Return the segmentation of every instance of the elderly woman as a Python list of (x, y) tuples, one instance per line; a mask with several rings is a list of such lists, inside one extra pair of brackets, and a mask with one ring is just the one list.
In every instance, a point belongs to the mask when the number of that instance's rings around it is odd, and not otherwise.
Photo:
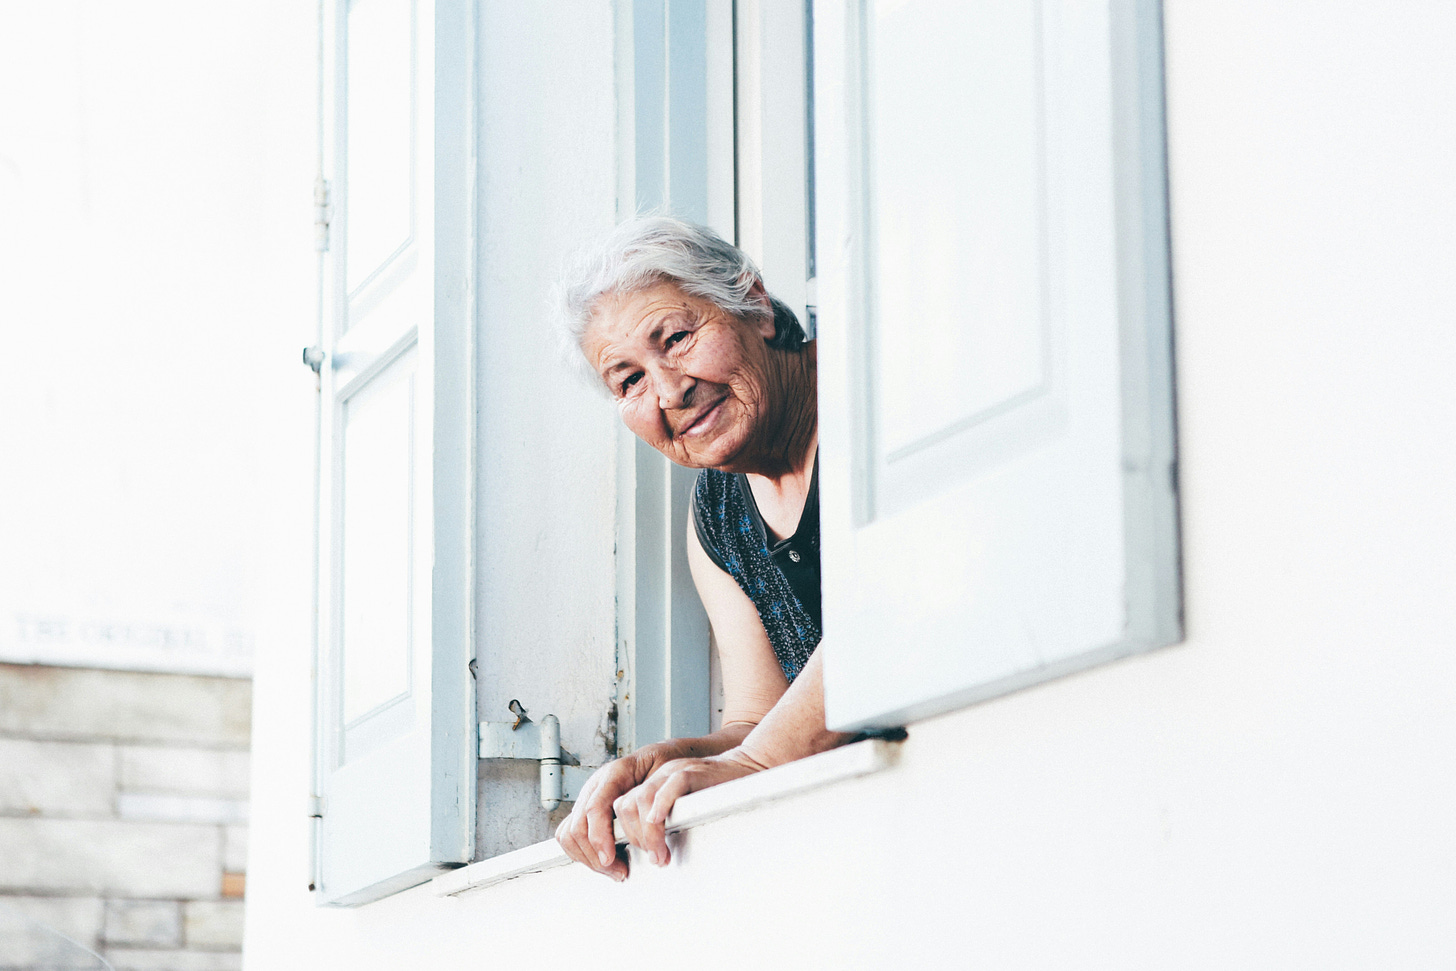
[(570, 856), (620, 881), (629, 869), (616, 855), (612, 816), (621, 821), (628, 840), (661, 866), (670, 860), (663, 825), (676, 799), (690, 792), (833, 747), (849, 737), (825, 730), (820, 656), (815, 652), (821, 633), (817, 483), (816, 349), (789, 308), (768, 294), (758, 270), (744, 253), (707, 230), (662, 216), (627, 222), (575, 267), (562, 289), (563, 316), (572, 340), (592, 372), (612, 395), (628, 429), (676, 463), (700, 469), (686, 535), (691, 571), (719, 647), (725, 698), (722, 728), (708, 736), (657, 742), (606, 765), (587, 782), (571, 815), (558, 828), (556, 838)]

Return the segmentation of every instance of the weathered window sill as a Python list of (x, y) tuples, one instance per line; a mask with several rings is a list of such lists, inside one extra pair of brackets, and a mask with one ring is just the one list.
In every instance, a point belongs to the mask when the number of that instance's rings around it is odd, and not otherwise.
[[(688, 795), (678, 801), (666, 824), (669, 832), (679, 832), (780, 799), (881, 770), (895, 763), (901, 743), (869, 739)], [(471, 893), (512, 879), (568, 865), (572, 862), (552, 839), (441, 874), (430, 882), (437, 896), (455, 896)], [(619, 824), (617, 833), (618, 843), (624, 842)]]

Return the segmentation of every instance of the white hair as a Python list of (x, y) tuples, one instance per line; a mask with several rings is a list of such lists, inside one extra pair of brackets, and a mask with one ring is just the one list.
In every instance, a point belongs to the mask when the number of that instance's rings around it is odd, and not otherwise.
[(707, 228), (666, 216), (645, 216), (626, 221), (602, 239), (578, 252), (570, 261), (556, 290), (557, 315), (566, 355), (579, 370), (600, 385), (600, 380), (581, 353), (581, 342), (602, 297), (639, 292), (665, 282), (674, 284), (687, 294), (708, 301), (730, 315), (743, 320), (760, 321), (772, 314), (776, 330), (768, 345), (789, 350), (800, 346), (807, 337), (792, 309), (770, 294), (768, 307), (750, 292), (763, 282), (761, 274), (748, 255)]

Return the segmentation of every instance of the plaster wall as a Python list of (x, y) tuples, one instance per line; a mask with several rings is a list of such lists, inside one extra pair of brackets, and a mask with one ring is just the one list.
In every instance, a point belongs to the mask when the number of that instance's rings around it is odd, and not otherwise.
[[(571, 866), (456, 898), (437, 899), (426, 885), (354, 911), (316, 910), (304, 888), (308, 832), (298, 807), (307, 784), (307, 655), (271, 646), (259, 653), (256, 689), (254, 810), (246, 968), (507, 968), (539, 963), (601, 967), (797, 967), (1436, 968), (1453, 959), (1456, 843), (1456, 597), (1456, 402), (1450, 377), (1456, 365), (1456, 125), (1456, 64), (1447, 55), (1456, 9), (1436, 3), (1166, 3), (1186, 642), (912, 726), (896, 768), (703, 826), (686, 834), (673, 865), (616, 885)], [(541, 623), (606, 644), (610, 561), (596, 552), (611, 511), (609, 466), (548, 453), (598, 455), (611, 433), (572, 398), (533, 395), (533, 371), (545, 350), (521, 340), (510, 363), (483, 358), (482, 443), (510, 457), (482, 475), (481, 547), (502, 564), (482, 571), (483, 644)], [(521, 151), (541, 177), (507, 190), (565, 195), (547, 218), (611, 220), (608, 180), (596, 170), (597, 103), (584, 93), (573, 163)], [(531, 235), (482, 282), (484, 332), (538, 298), (520, 281), (545, 281), (549, 246)], [(553, 36), (576, 38), (550, 54), (567, 65), (515, 62), (514, 92), (598, 62), (611, 43), (605, 3)], [(586, 476), (562, 509), (547, 508), (554, 461)], [(567, 575), (549, 582), (512, 575), (536, 547)], [(506, 419), (531, 412), (568, 425), (545, 441)], [(484, 211), (510, 212), (510, 203), (486, 180)], [(491, 521), (492, 502), (517, 509), (515, 525)]]
[[(502, 2), (479, 3), (478, 311), (477, 684), (481, 720), (509, 720), (508, 702), (518, 698), (534, 718), (553, 712), (561, 721), (563, 746), (587, 764), (602, 764), (615, 692), (615, 553), (617, 422), (614, 408), (564, 366), (547, 299), (567, 252), (615, 224), (617, 184), (612, 5), (606, 2), (573, 4), (573, 16), (563, 18), (557, 5)], [(539, 807), (537, 766), (528, 763), (482, 762), (476, 852), (486, 857), (549, 837), (555, 825)]]

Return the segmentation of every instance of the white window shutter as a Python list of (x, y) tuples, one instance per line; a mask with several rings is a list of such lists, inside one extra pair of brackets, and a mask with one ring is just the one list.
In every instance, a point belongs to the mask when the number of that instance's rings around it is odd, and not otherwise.
[(475, 784), (474, 695), (471, 673), (472, 411), (471, 266), (471, 4), (462, 0), (329, 0), (323, 17), (323, 167), (332, 195), (323, 272), (320, 454), (316, 770), (318, 824), (314, 878), (320, 903), (355, 906), (421, 882), (440, 870), (468, 862), (473, 849)]
[(808, 5), (804, 0), (738, 0), (734, 3), (736, 71), (737, 243), (757, 262), (770, 292), (790, 307), (806, 328), (811, 328), (809, 280), (814, 276), (809, 238), (811, 188), (808, 183), (809, 143), (807, 133), (806, 32), (809, 28)]
[(831, 728), (854, 729), (899, 725), (1109, 659), (1176, 641), (1180, 637), (1161, 89), (1161, 27), (1157, 3), (1137, 0), (1098, 4), (1059, 0), (989, 3), (820, 0), (815, 9), (826, 704)]

